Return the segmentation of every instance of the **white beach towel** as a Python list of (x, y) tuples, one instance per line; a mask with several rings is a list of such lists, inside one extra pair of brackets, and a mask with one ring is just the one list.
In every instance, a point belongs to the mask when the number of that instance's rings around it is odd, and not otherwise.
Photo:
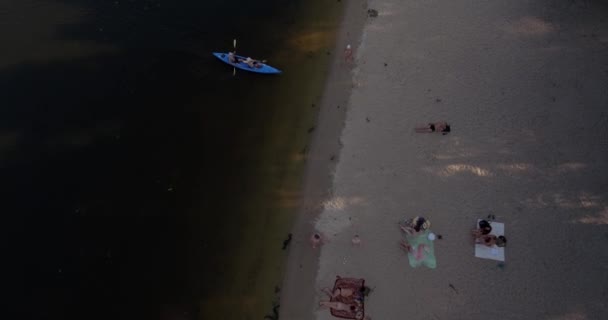
[[(495, 244), (493, 247), (489, 247), (483, 244), (475, 244), (475, 257), (486, 259), (501, 261), (505, 262), (505, 247), (497, 247)], [(498, 236), (505, 235), (504, 230), (504, 223), (489, 221), (492, 228), (490, 234)], [(482, 219), (478, 219), (477, 224), (478, 225)]]

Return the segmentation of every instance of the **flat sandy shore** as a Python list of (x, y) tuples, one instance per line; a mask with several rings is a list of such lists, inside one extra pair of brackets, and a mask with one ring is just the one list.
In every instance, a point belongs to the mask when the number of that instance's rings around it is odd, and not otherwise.
[[(336, 275), (364, 278), (373, 291), (366, 301), (366, 312), (373, 320), (426, 319), (608, 319), (608, 127), (608, 6), (598, 1), (556, 1), (374, 0), (349, 2), (337, 48), (343, 48), (347, 42), (355, 45), (356, 62), (350, 67), (337, 56), (328, 81), (309, 158), (300, 217), (296, 225), (282, 294), (281, 319), (332, 319), (328, 310), (317, 307), (317, 302), (324, 297), (319, 288), (331, 287)], [(431, 219), (433, 231), (444, 238), (435, 242), (437, 269), (412, 268), (398, 245), (401, 236), (396, 222), (418, 214)], [(491, 214), (505, 224), (508, 242), (504, 267), (495, 261), (475, 258), (468, 234), (477, 219)], [(415, 126), (440, 119), (448, 121), (453, 131), (447, 135), (414, 133)], [(315, 230), (323, 234), (328, 241), (319, 249), (311, 249), (307, 240)], [(364, 242), (358, 247), (351, 246), (351, 238), (357, 233)], [(380, 12), (376, 18), (365, 17), (368, 7)]]

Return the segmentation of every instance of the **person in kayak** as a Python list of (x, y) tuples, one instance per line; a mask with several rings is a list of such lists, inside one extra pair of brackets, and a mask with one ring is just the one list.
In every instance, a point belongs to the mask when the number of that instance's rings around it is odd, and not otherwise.
[(320, 301), (319, 304), (320, 306), (324, 306), (340, 311), (349, 311), (353, 312), (357, 311), (357, 306), (353, 304), (348, 304), (337, 301)]
[(253, 59), (249, 57), (248, 57), (244, 60), (241, 61), (245, 63), (251, 68), (262, 68), (265, 62), (265, 60), (262, 61)]
[(236, 55), (236, 54), (235, 50), (234, 52), (229, 52), (228, 55), (228, 59), (230, 63), (237, 64), (240, 62)]
[(254, 68), (255, 66), (255, 61), (257, 61), (249, 57), (246, 58), (246, 59), (241, 62), (243, 62), (247, 64), (250, 68)]

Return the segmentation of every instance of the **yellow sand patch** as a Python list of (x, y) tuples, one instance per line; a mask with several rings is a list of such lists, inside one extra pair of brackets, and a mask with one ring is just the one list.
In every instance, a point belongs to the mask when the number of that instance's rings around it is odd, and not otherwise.
[(359, 196), (347, 197), (343, 197), (337, 196), (339, 197), (334, 197), (324, 202), (323, 206), (325, 210), (344, 210), (351, 206), (360, 205), (364, 203), (365, 199)]
[(608, 225), (608, 207), (605, 207), (602, 211), (598, 212), (596, 216), (590, 216), (588, 215), (577, 220), (577, 222), (586, 224), (603, 225)]
[(298, 51), (303, 52), (308, 52), (310, 51), (315, 52), (320, 50), (328, 46), (333, 38), (333, 32), (330, 30), (323, 30), (321, 31), (311, 31), (295, 35), (290, 42), (290, 46)]
[(457, 174), (466, 173), (470, 173), (480, 177), (488, 177), (493, 176), (492, 172), (486, 169), (476, 166), (465, 164), (452, 164), (444, 167), (444, 169), (438, 171), (436, 174), (440, 176), (447, 177), (453, 176)]
[(551, 23), (547, 22), (540, 18), (531, 16), (526, 16), (517, 20), (505, 29), (509, 32), (527, 36), (542, 36), (554, 31), (556, 29)]

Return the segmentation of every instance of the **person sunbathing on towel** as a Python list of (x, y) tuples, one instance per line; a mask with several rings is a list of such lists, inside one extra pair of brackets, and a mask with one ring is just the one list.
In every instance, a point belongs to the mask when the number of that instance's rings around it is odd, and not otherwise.
[(344, 288), (338, 287), (332, 292), (328, 289), (330, 288), (324, 288), (323, 290), (326, 294), (332, 298), (339, 297), (337, 296), (345, 297), (349, 297), (353, 295), (354, 294), (354, 290), (349, 288)]
[(416, 260), (422, 260), (424, 257), (426, 253), (430, 253), (430, 249), (427, 245), (423, 244), (419, 244), (415, 250), (406, 240), (402, 240), (400, 243), (401, 247), (408, 253), (409, 253), (413, 254)]
[(363, 298), (368, 295), (371, 290), (370, 288), (363, 286), (357, 290), (349, 288), (345, 288), (337, 287), (333, 292), (328, 288), (324, 288), (322, 291), (332, 298), (335, 298), (339, 296), (344, 297), (349, 297), (354, 295), (354, 299), (361, 302), (365, 299)]
[(320, 301), (319, 304), (320, 306), (324, 306), (328, 307), (332, 309), (343, 311), (348, 311), (355, 312), (357, 308), (354, 304), (347, 304), (340, 302), (334, 301), (336, 302), (328, 301)]

